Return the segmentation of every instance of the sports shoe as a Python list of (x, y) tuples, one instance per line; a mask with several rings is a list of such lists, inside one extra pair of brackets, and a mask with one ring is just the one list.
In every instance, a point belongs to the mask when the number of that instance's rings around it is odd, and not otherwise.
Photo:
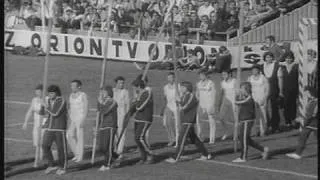
[(263, 160), (267, 160), (269, 155), (269, 148), (268, 147), (264, 147), (264, 152), (262, 154), (262, 158)]
[(102, 165), (99, 169), (98, 171), (103, 171), (110, 170), (110, 167)]
[(238, 158), (234, 160), (231, 162), (238, 163), (243, 163), (247, 161), (244, 159)]
[(152, 155), (147, 157), (147, 162), (146, 160), (145, 164), (153, 164), (154, 162), (154, 156)]
[(300, 159), (303, 158), (299, 155), (295, 153), (287, 153), (286, 156), (287, 156), (294, 159)]
[(49, 167), (45, 170), (45, 174), (48, 174), (58, 169), (58, 167)]
[(174, 158), (169, 158), (165, 160), (166, 162), (171, 163), (177, 163), (177, 160), (173, 159)]
[(166, 145), (169, 147), (176, 145), (175, 144), (174, 140), (173, 142), (170, 142)]
[(66, 170), (62, 169), (58, 169), (56, 172), (57, 175), (62, 175), (66, 173)]
[(202, 160), (203, 161), (212, 159), (212, 155), (210, 154), (206, 155), (208, 156), (201, 155), (201, 157), (196, 160)]
[(75, 155), (72, 159), (72, 161), (77, 161), (77, 157)]

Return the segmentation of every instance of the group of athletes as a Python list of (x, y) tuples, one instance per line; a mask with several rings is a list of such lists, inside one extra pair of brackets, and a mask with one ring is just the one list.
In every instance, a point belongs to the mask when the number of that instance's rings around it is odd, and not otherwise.
[[(255, 125), (259, 136), (264, 136), (270, 127), (275, 128), (279, 117), (274, 117), (278, 107), (272, 107), (276, 104), (273, 95), (279, 92), (278, 78), (284, 76), (277, 68), (281, 69), (278, 63), (274, 61), (274, 55), (268, 52), (264, 56), (265, 63), (262, 67), (258, 65), (252, 66), (252, 72), (247, 81), (240, 84), (240, 89), (236, 89), (236, 79), (232, 77), (232, 71), (228, 69), (223, 70), (221, 74), (222, 101), (221, 106), (217, 106), (218, 97), (217, 96), (218, 86), (210, 79), (208, 70), (203, 69), (199, 71), (199, 80), (195, 87), (188, 81), (183, 81), (175, 85), (175, 74), (171, 72), (167, 74), (167, 83), (163, 89), (165, 103), (162, 109), (163, 124), (167, 132), (169, 141), (168, 146), (173, 146), (177, 149), (173, 157), (165, 160), (170, 163), (175, 163), (180, 160), (187, 140), (194, 144), (201, 153), (201, 160), (210, 160), (213, 154), (209, 153), (203, 142), (204, 140), (203, 127), (209, 122), (209, 144), (215, 143), (216, 137), (216, 123), (220, 122), (223, 129), (222, 141), (236, 133), (240, 142), (241, 156), (232, 162), (247, 162), (248, 146), (252, 146), (262, 152), (262, 158), (267, 159), (269, 155), (269, 148), (263, 146), (251, 139), (251, 130)], [(67, 148), (68, 144), (74, 156), (73, 161), (78, 162), (83, 161), (84, 149), (84, 125), (88, 112), (88, 99), (86, 93), (81, 90), (82, 84), (80, 80), (72, 80), (71, 85), (71, 93), (67, 102), (61, 95), (60, 88), (56, 85), (49, 85), (46, 97), (42, 97), (43, 86), (39, 85), (35, 89), (36, 96), (32, 100), (31, 105), (26, 115), (23, 128), (26, 129), (28, 121), (32, 115), (34, 119), (33, 132), (33, 144), (37, 149), (34, 167), (38, 166), (39, 158), (44, 158), (48, 160), (47, 174), (54, 171), (60, 175), (65, 174), (67, 167)], [(115, 79), (115, 87), (107, 85), (101, 88), (97, 101), (97, 110), (99, 114), (99, 122), (98, 129), (94, 129), (94, 135), (99, 135), (99, 149), (104, 156), (103, 164), (98, 171), (105, 171), (115, 166), (123, 157), (126, 138), (125, 133), (128, 120), (132, 118), (134, 122), (134, 133), (135, 141), (141, 154), (141, 158), (138, 164), (151, 164), (155, 162), (148, 140), (150, 127), (153, 120), (153, 110), (154, 106), (152, 88), (148, 86), (148, 79), (140, 75), (131, 83), (133, 90), (133, 97), (129, 99), (129, 92), (125, 87), (125, 78), (120, 76)], [(317, 107), (317, 91), (316, 87), (306, 86), (305, 91), (308, 97), (308, 101), (305, 115), (297, 118), (302, 128), (301, 134), (296, 152), (286, 155), (296, 159), (300, 158), (307, 139), (311, 131), (317, 131), (318, 112)], [(58, 155), (57, 165), (55, 164), (51, 148), (54, 141), (57, 147)], [(285, 58), (289, 63), (294, 58), (292, 53), (287, 53)], [(234, 132), (233, 124), (238, 121), (239, 133)], [(271, 113), (266, 111), (271, 104)], [(121, 132), (125, 135), (120, 136)]]

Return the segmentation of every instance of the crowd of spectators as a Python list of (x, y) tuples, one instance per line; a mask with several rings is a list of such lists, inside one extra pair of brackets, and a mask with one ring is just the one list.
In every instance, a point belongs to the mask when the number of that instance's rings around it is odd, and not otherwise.
[[(61, 27), (61, 33), (67, 33), (69, 29), (78, 29), (92, 31), (107, 31), (109, 27), (112, 32), (119, 33), (131, 33), (133, 38), (139, 31), (141, 39), (146, 40), (148, 36), (155, 35), (159, 32), (162, 25), (164, 25), (164, 31), (165, 36), (171, 36), (171, 21), (164, 22), (164, 17), (168, 10), (171, 0), (114, 0), (110, 20), (110, 28), (107, 22), (109, 5), (107, 0), (56, 0), (54, 5), (49, 8), (54, 10), (54, 27)], [(188, 39), (194, 39), (198, 33), (201, 40), (220, 40), (225, 37), (226, 33), (233, 32), (239, 28), (239, 18), (238, 18), (240, 7), (243, 7), (243, 11), (245, 16), (244, 23), (244, 30), (246, 31), (256, 27), (291, 10), (304, 4), (308, 0), (295, 0), (294, 6), (289, 6), (294, 1), (284, 0), (176, 0), (176, 3), (172, 10), (174, 27), (176, 35), (180, 36), (183, 43)], [(18, 23), (24, 22), (29, 28), (33, 30), (42, 24), (41, 17), (41, 9), (40, 0), (24, 0), (20, 1), (14, 0), (6, 0), (5, 6), (6, 10), (6, 15), (15, 15)], [(7, 24), (13, 24), (17, 21), (11, 17), (7, 20)], [(50, 0), (44, 2), (49, 4)], [(45, 11), (45, 16), (49, 13)]]

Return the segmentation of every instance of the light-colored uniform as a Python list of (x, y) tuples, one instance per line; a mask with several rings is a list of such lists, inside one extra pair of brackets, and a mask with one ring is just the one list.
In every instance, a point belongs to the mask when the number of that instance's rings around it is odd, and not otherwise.
[(232, 79), (228, 81), (228, 82), (224, 80), (221, 82), (221, 86), (223, 91), (223, 97), (221, 106), (219, 114), (222, 125), (224, 127), (225, 131), (226, 134), (228, 129), (227, 129), (226, 125), (229, 121), (229, 123), (234, 123), (236, 114), (235, 113), (235, 91), (236, 81), (233, 77)]
[(256, 127), (260, 129), (260, 133), (263, 134), (267, 124), (267, 114), (266, 116), (267, 103), (266, 101), (268, 93), (267, 90), (268, 82), (264, 75), (260, 74), (257, 78), (252, 75), (248, 77), (248, 82), (250, 82), (252, 86), (252, 95), (255, 102), (256, 116)]
[[(129, 93), (127, 89), (121, 89), (113, 88), (113, 99), (117, 102), (118, 106), (117, 111), (117, 124), (118, 122), (117, 134), (116, 138), (118, 138), (119, 137), (122, 130), (124, 119), (125, 116), (129, 109), (130, 103)], [(118, 152), (116, 153), (122, 154), (124, 149), (126, 132), (125, 130), (124, 133), (122, 137), (116, 150)], [(117, 140), (114, 142), (118, 142), (118, 139)]]
[[(88, 111), (88, 102), (86, 93), (82, 92), (77, 92), (76, 94), (72, 93), (71, 94), (69, 98), (69, 104), (70, 102), (69, 111), (69, 115), (71, 122), (69, 128), (67, 132), (67, 139), (71, 149), (75, 156), (78, 160), (82, 160), (83, 159), (84, 147), (84, 143), (83, 124), (85, 119)], [(74, 97), (72, 96), (77, 95)]]
[[(178, 120), (177, 107), (176, 101), (177, 99), (177, 94), (176, 89), (174, 84), (169, 84), (169, 83), (165, 85), (163, 89), (164, 91), (164, 95), (167, 101), (166, 107), (164, 113), (163, 120), (163, 124), (166, 128), (168, 132), (169, 143), (170, 142), (177, 142), (177, 133), (179, 132), (179, 129), (180, 122), (175, 122)], [(178, 131), (178, 132), (176, 132), (176, 128)]]
[(202, 132), (201, 134), (203, 123), (200, 121), (207, 120), (202, 116), (208, 116), (210, 131), (209, 138), (210, 136), (210, 143), (214, 143), (215, 139), (216, 125), (215, 119), (213, 117), (213, 113), (215, 113), (215, 101), (216, 91), (214, 83), (212, 80), (206, 79), (208, 80), (203, 81), (199, 81), (197, 84), (197, 94), (199, 101), (199, 106), (197, 116), (197, 132), (200, 139), (204, 139), (202, 137)]
[(32, 108), (34, 122), (32, 134), (33, 136), (33, 144), (35, 147), (40, 146), (41, 146), (41, 138), (42, 136), (41, 131), (41, 127), (42, 123), (41, 121), (43, 120), (43, 116), (39, 114), (39, 113), (41, 109), (41, 99), (38, 97), (34, 97), (32, 100), (31, 104)]

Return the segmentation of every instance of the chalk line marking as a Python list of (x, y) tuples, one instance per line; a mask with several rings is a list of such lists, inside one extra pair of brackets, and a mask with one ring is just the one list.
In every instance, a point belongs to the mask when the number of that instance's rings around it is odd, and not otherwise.
[[(29, 105), (31, 104), (27, 102), (17, 101), (5, 100), (5, 103), (12, 104), (28, 105)], [(96, 112), (98, 110), (94, 108), (90, 108), (89, 111), (94, 112)], [(162, 118), (162, 116), (158, 115), (153, 115), (153, 117), (158, 118)]]
[(223, 165), (235, 167), (241, 168), (245, 168), (260, 171), (271, 172), (273, 173), (288, 174), (301, 177), (305, 177), (315, 179), (319, 178), (318, 177), (317, 175), (313, 175), (301, 173), (294, 172), (292, 171), (280, 170), (265, 168), (255, 167), (253, 166), (243, 165), (232, 163), (220, 161), (212, 160), (202, 160), (196, 159), (199, 161), (211, 163)]
[[(287, 174), (295, 176), (304, 177), (308, 178), (317, 179), (318, 177), (319, 176), (307, 174), (294, 172), (292, 171), (280, 170), (265, 168), (255, 167), (253, 166), (243, 165), (232, 163), (220, 161), (212, 160), (200, 160), (196, 159), (199, 161), (210, 163), (218, 164), (228, 166), (242, 168), (250, 169), (260, 171), (269, 172), (274, 173)], [(3, 138), (7, 141), (21, 142), (28, 143), (32, 143), (32, 140), (23, 139), (11, 138)], [(85, 147), (92, 147), (92, 145), (85, 145)]]

